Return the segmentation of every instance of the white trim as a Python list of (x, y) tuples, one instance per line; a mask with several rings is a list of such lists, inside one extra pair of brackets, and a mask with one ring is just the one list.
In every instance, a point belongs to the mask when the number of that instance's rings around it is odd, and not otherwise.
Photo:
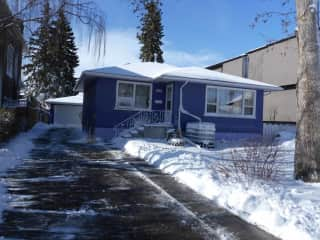
[[(115, 105), (114, 109), (117, 110), (136, 111), (150, 111), (152, 108), (152, 95), (153, 87), (152, 83), (137, 82), (129, 81), (117, 80), (116, 89), (116, 94)], [(131, 107), (118, 106), (118, 96), (119, 84), (122, 84), (129, 84), (133, 85), (133, 106)], [(149, 107), (147, 108), (138, 108), (134, 107), (135, 103), (136, 87), (136, 85), (143, 85), (148, 86), (150, 87), (149, 98)]]
[(204, 78), (199, 79), (201, 78), (184, 77), (170, 76), (162, 75), (156, 80), (165, 82), (168, 81), (181, 81), (186, 82), (184, 81), (189, 81), (193, 83), (202, 83), (210, 85), (219, 85), (223, 87), (239, 88), (256, 90), (273, 91), (281, 91), (284, 89), (282, 88), (274, 85), (263, 83), (258, 85), (259, 82), (255, 80), (250, 80), (258, 83), (242, 83), (223, 80), (216, 80)]
[(109, 77), (113, 79), (122, 79), (132, 82), (130, 81), (141, 82), (139, 81), (146, 82), (153, 82), (154, 80), (154, 79), (147, 77), (136, 75), (138, 76), (126, 75), (122, 74), (106, 73), (96, 72), (88, 70), (81, 73), (80, 80), (83, 76), (88, 75), (86, 76), (103, 77)]
[[(239, 88), (220, 87), (220, 86), (207, 85), (205, 91), (205, 103), (204, 116), (217, 117), (239, 118), (252, 119), (256, 119), (256, 104), (257, 92), (256, 90)], [(242, 105), (242, 114), (226, 114), (218, 113), (219, 107), (219, 89), (230, 90), (242, 91), (243, 92)], [(217, 91), (217, 96), (216, 113), (207, 112), (207, 92), (209, 88), (214, 89), (218, 90)], [(244, 115), (245, 101), (244, 97), (244, 93), (245, 91), (252, 92), (254, 97), (253, 102), (253, 114), (251, 115)]]
[[(166, 89), (165, 94), (166, 94), (165, 99), (165, 119), (170, 119), (170, 123), (172, 121), (173, 105), (173, 101), (174, 87), (172, 83), (166, 85)], [(171, 108), (170, 111), (167, 109), (167, 101), (169, 100), (168, 95), (168, 89), (171, 88), (170, 105), (171, 103), (170, 108)]]
[(171, 113), (173, 109), (173, 84), (169, 84), (166, 86), (166, 90), (165, 105), (165, 111), (170, 111), (168, 110), (167, 109), (167, 102), (168, 98), (167, 94), (168, 92), (168, 88), (171, 88), (171, 94), (170, 98), (171, 106), (171, 111), (170, 109)]
[(80, 90), (83, 89), (83, 85), (82, 81), (85, 76), (108, 77), (115, 79), (124, 79), (129, 81), (156, 82), (154, 81), (162, 82), (183, 81), (183, 82), (187, 81), (197, 83), (211, 84), (215, 84), (228, 87), (236, 87), (248, 89), (254, 89), (252, 90), (260, 89), (266, 91), (279, 91), (283, 90), (282, 88), (277, 86), (265, 83), (259, 82), (255, 80), (251, 80), (251, 83), (245, 83), (223, 80), (217, 80), (205, 78), (197, 78), (177, 76), (167, 76), (165, 73), (153, 78), (145, 76), (142, 76), (137, 73), (137, 76), (132, 75), (118, 74), (112, 73), (100, 72), (93, 70), (88, 70), (81, 73), (80, 79), (77, 83), (75, 87), (76, 90)]

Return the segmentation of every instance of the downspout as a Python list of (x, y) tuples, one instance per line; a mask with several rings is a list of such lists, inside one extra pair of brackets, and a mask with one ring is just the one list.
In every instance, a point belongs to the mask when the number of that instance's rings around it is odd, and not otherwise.
[(180, 100), (179, 104), (178, 121), (178, 132), (180, 135), (182, 131), (181, 126), (181, 113), (188, 115), (196, 119), (200, 122), (202, 121), (201, 118), (191, 113), (184, 109), (183, 104), (183, 89), (189, 82), (190, 81), (186, 81), (180, 88)]

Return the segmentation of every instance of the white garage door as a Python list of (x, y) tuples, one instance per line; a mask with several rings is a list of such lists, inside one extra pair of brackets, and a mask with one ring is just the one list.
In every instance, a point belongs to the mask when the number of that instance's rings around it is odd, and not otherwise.
[(82, 110), (82, 106), (68, 105), (55, 105), (54, 108), (54, 124), (56, 124), (68, 126), (76, 126), (80, 127), (81, 126)]

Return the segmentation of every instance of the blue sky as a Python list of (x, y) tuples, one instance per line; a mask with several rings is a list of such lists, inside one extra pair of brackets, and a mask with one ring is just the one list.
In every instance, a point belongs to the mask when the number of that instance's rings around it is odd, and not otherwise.
[[(268, 10), (282, 11), (280, 0), (169, 0), (163, 0), (163, 4), (164, 46), (163, 46), (165, 61), (170, 64), (185, 66), (191, 65), (206, 66), (237, 55), (265, 44), (271, 40), (276, 40), (286, 36), (281, 27), (279, 19), (274, 18), (266, 24), (261, 24), (253, 29), (249, 26), (253, 21), (256, 14)], [(139, 46), (135, 36), (137, 32), (138, 19), (133, 13), (128, 0), (95, 0), (101, 9), (105, 14), (107, 26), (107, 52), (105, 57), (97, 61), (93, 54), (88, 53), (85, 41), (83, 37), (78, 42), (81, 65), (77, 72), (89, 68), (120, 64), (138, 61), (139, 51)], [(289, 33), (293, 32), (294, 26), (290, 26)], [(294, 7), (294, 0), (289, 7)]]

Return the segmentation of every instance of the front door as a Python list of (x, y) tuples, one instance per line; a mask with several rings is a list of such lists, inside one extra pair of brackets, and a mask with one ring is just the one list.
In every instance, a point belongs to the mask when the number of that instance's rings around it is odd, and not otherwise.
[(167, 85), (166, 90), (165, 108), (165, 122), (169, 122), (171, 123), (172, 112), (173, 104), (173, 85), (171, 84), (169, 85)]

